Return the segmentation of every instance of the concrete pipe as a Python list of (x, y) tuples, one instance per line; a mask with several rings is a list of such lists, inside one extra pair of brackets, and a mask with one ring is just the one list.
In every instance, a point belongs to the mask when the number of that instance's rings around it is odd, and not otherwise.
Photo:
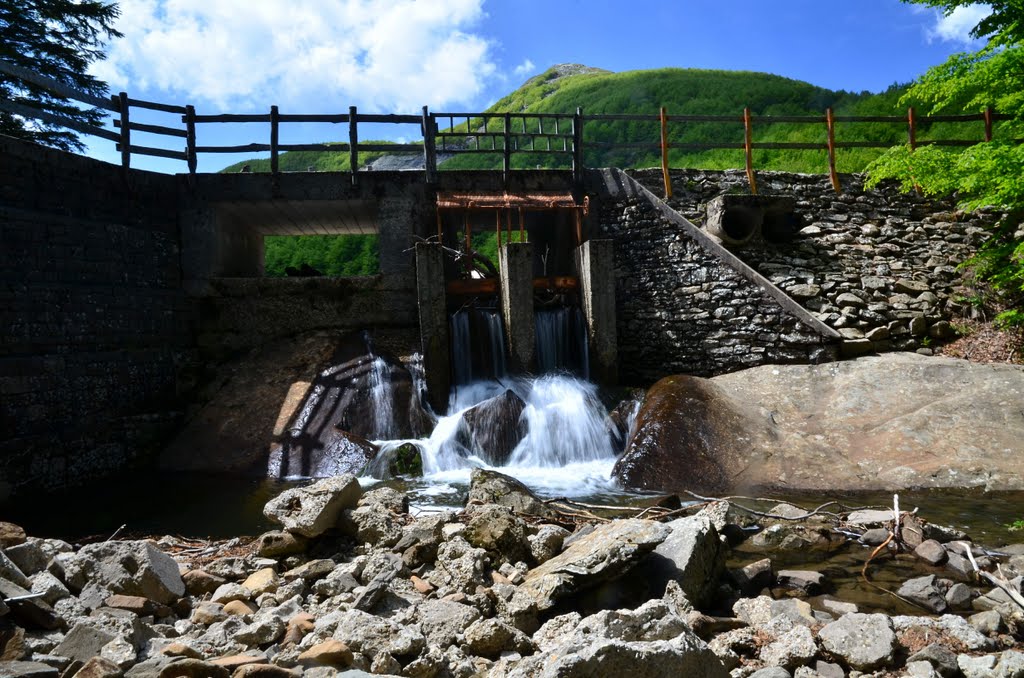
[(737, 246), (745, 244), (760, 234), (762, 224), (763, 214), (755, 196), (731, 195), (723, 195), (715, 198), (707, 204), (707, 218), (705, 224), (705, 230), (728, 246)]

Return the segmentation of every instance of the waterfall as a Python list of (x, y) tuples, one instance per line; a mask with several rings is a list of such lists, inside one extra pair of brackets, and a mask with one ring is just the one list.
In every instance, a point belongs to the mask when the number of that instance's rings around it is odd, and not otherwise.
[(496, 310), (475, 308), (460, 309), (449, 318), (450, 335), (452, 382), (456, 385), (462, 385), (483, 379), (503, 379), (507, 374), (506, 344), (504, 326), (500, 315)]
[(581, 376), (585, 379), (589, 378), (589, 357), (586, 324), (582, 310), (578, 307), (560, 307), (562, 308), (538, 310), (535, 314), (535, 353), (538, 370), (542, 374), (558, 371), (567, 371)]
[(371, 401), (373, 405), (372, 412), (373, 422), (372, 439), (387, 439), (394, 438), (394, 418), (393, 405), (394, 399), (391, 386), (391, 369), (385, 360), (379, 357), (375, 357), (371, 364), (368, 380)]

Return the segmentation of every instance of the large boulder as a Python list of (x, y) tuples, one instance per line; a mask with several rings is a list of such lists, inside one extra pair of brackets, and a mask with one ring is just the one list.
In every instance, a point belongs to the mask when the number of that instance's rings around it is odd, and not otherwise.
[(892, 664), (897, 646), (897, 639), (892, 622), (885, 614), (873, 614), (851, 613), (823, 627), (819, 633), (819, 639), (823, 648), (852, 668), (861, 671), (870, 671)]
[(527, 433), (525, 422), (521, 418), (525, 405), (524, 401), (511, 390), (506, 390), (503, 394), (487, 399), (463, 413), (463, 419), (467, 426), (469, 439), (466, 447), (475, 450), (489, 465), (500, 466), (506, 464), (513, 451)]
[(85, 546), (75, 554), (65, 554), (61, 558), (66, 584), (81, 592), (80, 599), (91, 607), (97, 607), (112, 594), (119, 594), (144, 597), (162, 604), (171, 603), (185, 594), (185, 585), (175, 560), (147, 541), (109, 541)]
[(692, 377), (669, 377), (651, 388), (637, 420), (636, 431), (613, 473), (627, 488), (676, 493), (687, 490), (719, 491), (729, 487), (784, 486), (788, 489), (894, 490), (909, 486), (942, 487), (977, 486), (992, 490), (1024, 489), (1024, 456), (1014, 454), (1024, 436), (1024, 418), (1014, 416), (1013, 403), (1024, 402), (1024, 368), (905, 353), (892, 353), (836, 363), (816, 365), (774, 365), (757, 367), (705, 380)]
[(542, 612), (551, 608), (560, 600), (567, 596), (619, 577), (636, 565), (642, 557), (653, 550), (669, 536), (671, 528), (658, 522), (636, 519), (615, 520), (599, 526), (589, 533), (575, 539), (560, 554), (528, 572), (518, 591), (534, 601), (537, 610)]
[(735, 401), (722, 389), (709, 380), (688, 376), (672, 376), (659, 381), (648, 391), (636, 419), (633, 433), (622, 456), (614, 466), (613, 475), (628, 488), (636, 490), (718, 492), (742, 483), (742, 472), (754, 450), (761, 449), (772, 435), (770, 422), (759, 421), (755, 412)]
[(264, 506), (264, 514), (267, 518), (284, 526), (286, 530), (307, 537), (316, 537), (331, 529), (339, 526), (345, 510), (355, 508), (363, 492), (357, 480), (352, 474), (318, 480), (309, 486), (287, 489)]
[(668, 581), (676, 581), (690, 602), (698, 607), (709, 603), (717, 588), (725, 566), (725, 549), (720, 540), (718, 532), (708, 516), (698, 514), (693, 516), (677, 519), (667, 524), (671, 532), (639, 566), (631, 579), (646, 582), (648, 596), (659, 597), (663, 595)]

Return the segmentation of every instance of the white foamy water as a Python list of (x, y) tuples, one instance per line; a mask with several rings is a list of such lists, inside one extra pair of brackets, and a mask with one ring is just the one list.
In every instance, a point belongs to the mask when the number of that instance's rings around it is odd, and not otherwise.
[[(561, 375), (546, 375), (535, 379), (519, 379), (501, 383), (493, 381), (471, 383), (457, 387), (450, 396), (449, 416), (439, 418), (430, 436), (420, 440), (376, 441), (381, 448), (379, 459), (387, 459), (392, 450), (410, 442), (418, 448), (423, 462), (423, 478), (410, 481), (410, 492), (419, 499), (413, 503), (430, 504), (432, 498), (443, 502), (468, 486), (472, 468), (495, 470), (516, 478), (543, 496), (580, 498), (623, 493), (610, 476), (618, 452), (613, 449), (606, 420), (607, 413), (597, 396), (597, 386), (583, 380)], [(510, 389), (526, 403), (520, 421), (526, 425), (526, 435), (512, 452), (506, 465), (490, 466), (482, 459), (480, 450), (472, 449), (472, 441), (464, 415), (472, 407)], [(377, 478), (387, 476), (383, 463), (369, 468), (369, 474)]]

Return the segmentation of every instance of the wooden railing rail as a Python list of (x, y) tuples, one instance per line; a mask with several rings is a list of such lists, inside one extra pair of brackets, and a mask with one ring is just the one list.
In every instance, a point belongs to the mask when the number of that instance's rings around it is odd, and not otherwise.
[[(271, 172), (279, 172), (279, 153), (291, 151), (349, 153), (354, 182), (359, 166), (359, 152), (423, 153), (427, 182), (436, 181), (439, 155), (484, 154), (500, 155), (505, 179), (512, 170), (512, 159), (515, 154), (550, 154), (569, 158), (577, 186), (582, 180), (585, 148), (604, 150), (658, 151), (662, 163), (666, 197), (670, 197), (669, 158), (670, 150), (699, 151), (718, 149), (742, 150), (751, 192), (757, 192), (753, 150), (803, 150), (826, 151), (828, 159), (827, 169), (836, 191), (840, 190), (835, 157), (838, 149), (890, 148), (892, 140), (837, 140), (836, 124), (887, 123), (904, 125), (911, 149), (927, 145), (962, 147), (993, 140), (993, 123), (1015, 119), (1013, 115), (999, 114), (989, 108), (979, 113), (920, 115), (911, 107), (905, 116), (863, 116), (835, 115), (831, 108), (822, 115), (754, 115), (748, 108), (736, 115), (671, 115), (664, 107), (654, 114), (584, 114), (580, 108), (574, 113), (431, 112), (425, 105), (419, 115), (365, 114), (350, 106), (348, 113), (310, 114), (282, 113), (276, 105), (266, 114), (197, 114), (193, 105), (179, 106), (130, 98), (125, 91), (106, 99), (92, 95), (0, 59), (0, 72), (86, 105), (113, 113), (112, 130), (9, 101), (0, 101), (0, 110), (115, 142), (125, 169), (130, 168), (132, 155), (154, 156), (184, 161), (190, 174), (196, 173), (199, 154), (270, 153)], [(269, 141), (230, 145), (199, 145), (199, 126), (226, 124), (256, 123), (269, 125)], [(348, 125), (348, 142), (280, 143), (281, 125), (308, 123)], [(825, 142), (755, 142), (755, 128), (778, 123), (824, 126)], [(716, 123), (734, 126), (739, 137), (735, 142), (671, 142), (671, 126), (694, 123)], [(361, 143), (358, 126), (362, 124), (418, 125), (424, 141), (404, 144)], [(605, 142), (586, 139), (585, 124), (652, 122), (650, 139)], [(984, 139), (921, 139), (918, 134), (920, 126), (935, 123), (978, 123), (984, 124)], [(180, 116), (181, 127), (138, 122), (132, 119), (132, 109), (151, 110)], [(138, 145), (131, 140), (133, 131), (185, 141), (181, 150)]]

